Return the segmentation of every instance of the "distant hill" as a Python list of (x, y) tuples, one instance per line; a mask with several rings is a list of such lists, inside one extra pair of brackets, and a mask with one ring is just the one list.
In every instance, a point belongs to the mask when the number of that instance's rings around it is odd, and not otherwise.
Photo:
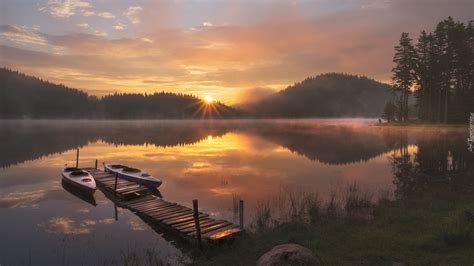
[(391, 97), (390, 86), (362, 76), (351, 75), (335, 73), (328, 73), (308, 78), (268, 97), (250, 105), (245, 108), (254, 115), (258, 117), (283, 118), (337, 117), (377, 117), (381, 115), (385, 104)]
[(100, 98), (89, 95), (85, 92), (62, 85), (55, 84), (5, 68), (0, 68), (0, 118), (101, 118), (124, 119), (192, 119), (223, 118), (236, 118), (242, 115), (240, 111), (218, 102), (208, 105), (196, 96), (163, 92), (149, 94), (117, 94), (110, 95)]
[(62, 85), (53, 84), (35, 77), (30, 76), (4, 68), (0, 68), (0, 118), (22, 118), (59, 117), (70, 118), (88, 116), (90, 111), (89, 107), (92, 100), (87, 93), (74, 89), (68, 88)]

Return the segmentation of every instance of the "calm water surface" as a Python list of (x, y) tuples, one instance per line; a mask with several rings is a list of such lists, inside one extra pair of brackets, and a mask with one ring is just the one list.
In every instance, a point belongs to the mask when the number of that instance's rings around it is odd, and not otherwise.
[(21, 264), (45, 265), (68, 264), (101, 264), (120, 260), (134, 252), (140, 255), (146, 250), (152, 250), (166, 262), (175, 263), (189, 260), (186, 250), (172, 238), (154, 230), (128, 210), (118, 208), (98, 190), (93, 199), (77, 196), (62, 186), (60, 171), (65, 164), (75, 165), (76, 148), (80, 148), (80, 166), (91, 167), (97, 158), (100, 162), (117, 162), (143, 169), (164, 181), (160, 191), (165, 199), (192, 207), (192, 199), (199, 199), (200, 208), (214, 217), (236, 221), (233, 200), (239, 198), (245, 200), (245, 220), (250, 223), (256, 205), (286, 188), (318, 193), (323, 200), (332, 192), (354, 183), (367, 190), (377, 192), (384, 191), (398, 197), (415, 190), (426, 188), (430, 183), (439, 183), (452, 189), (472, 192), (474, 179), (474, 155), (467, 150), (468, 128), (397, 128), (372, 126), (373, 120), (295, 120), (251, 121), (202, 121), (0, 121), (0, 254), (0, 265)]

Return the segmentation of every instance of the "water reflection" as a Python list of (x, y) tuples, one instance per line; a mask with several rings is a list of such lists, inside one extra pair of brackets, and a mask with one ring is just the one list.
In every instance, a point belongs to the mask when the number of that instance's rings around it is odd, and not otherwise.
[(78, 198), (94, 206), (94, 207), (98, 205), (97, 204), (93, 194), (87, 193), (84, 192), (77, 188), (73, 186), (68, 183), (63, 179), (61, 182), (62, 187), (67, 191)]
[(464, 130), (438, 130), (428, 135), (425, 131), (421, 134), (413, 134), (416, 139), (416, 145), (409, 145), (409, 135), (407, 131), (401, 132), (398, 137), (399, 148), (393, 150), (391, 161), (393, 166), (394, 182), (396, 185), (396, 194), (399, 196), (409, 195), (414, 192), (441, 187), (448, 188), (454, 191), (470, 193), (474, 192), (474, 157), (465, 147), (464, 139), (465, 134)]
[[(101, 248), (101, 256), (112, 257), (128, 247), (124, 239), (140, 248), (154, 245), (171, 257), (182, 254), (170, 243), (176, 241), (159, 230), (148, 225), (146, 220), (116, 206), (100, 192), (91, 200), (61, 188), (60, 172), (65, 162), (73, 163), (75, 159), (75, 147), (81, 147), (80, 166), (92, 166), (97, 158), (101, 162), (119, 162), (143, 169), (164, 181), (160, 189), (165, 199), (190, 207), (193, 199), (199, 199), (199, 208), (217, 218), (238, 222), (235, 212), (239, 198), (245, 201), (245, 221), (251, 221), (257, 203), (274, 195), (286, 187), (297, 187), (316, 192), (323, 198), (336, 189), (347, 184), (356, 183), (367, 189), (393, 191), (399, 198), (417, 191), (441, 187), (472, 194), (474, 179), (474, 154), (467, 151), (465, 141), (469, 130), (462, 128), (441, 129), (433, 128), (424, 129), (376, 127), (363, 122), (341, 121), (282, 120), (278, 121), (169, 121), (121, 122), (99, 121), (92, 122), (50, 121), (46, 122), (36, 121), (30, 122), (0, 121), (0, 128), (0, 173), (0, 218), (2, 224), (10, 224), (9, 228), (0, 228), (0, 235), (16, 240), (7, 244), (0, 242), (0, 265), (26, 255), (21, 251), (25, 243), (36, 252), (34, 258), (53, 248), (63, 250), (56, 238), (68, 237), (68, 247), (80, 247), (86, 243), (92, 248)], [(68, 255), (73, 259), (89, 264), (80, 253)], [(43, 261), (50, 264), (61, 264), (61, 257)]]
[(78, 147), (82, 147), (91, 142), (100, 141), (117, 145), (154, 145), (158, 147), (168, 147), (190, 145), (206, 140), (210, 142), (230, 132), (235, 132), (255, 135), (277, 144), (310, 159), (330, 164), (345, 164), (366, 161), (383, 153), (393, 147), (388, 146), (381, 133), (386, 130), (375, 127), (369, 127), (364, 124), (352, 124), (334, 123), (336, 124), (283, 121), (229, 121), (225, 122), (221, 121), (210, 122), (202, 121), (159, 121), (140, 122), (134, 121), (125, 122), (101, 121), (84, 121), (80, 122), (68, 121), (28, 121), (0, 121), (0, 141), (5, 152), (0, 153), (0, 167), (6, 167), (52, 154), (59, 153)]

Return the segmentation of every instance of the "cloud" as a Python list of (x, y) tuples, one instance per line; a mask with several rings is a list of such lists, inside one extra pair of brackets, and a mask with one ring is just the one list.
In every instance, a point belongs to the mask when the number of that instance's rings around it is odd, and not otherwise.
[(361, 7), (363, 9), (385, 9), (390, 7), (391, 1), (392, 0), (369, 0), (364, 2)]
[(86, 29), (90, 27), (88, 23), (80, 23), (76, 24), (76, 25), (81, 28)]
[(94, 228), (96, 226), (100, 224), (110, 224), (114, 222), (114, 219), (109, 218), (105, 219), (97, 220), (86, 219), (81, 222), (77, 222), (68, 217), (63, 217), (60, 216), (51, 218), (49, 221), (39, 224), (38, 226), (45, 229), (46, 232), (51, 233), (58, 234), (73, 235), (90, 234)]
[(86, 16), (86, 17), (95, 15), (96, 13), (93, 11), (85, 9), (81, 9), (80, 11), (81, 15)]
[(117, 21), (117, 25), (116, 23), (113, 27), (115, 30), (119, 30), (120, 31), (125, 29), (126, 25), (122, 23), (118, 22)]
[(49, 0), (46, 5), (38, 10), (47, 12), (54, 17), (64, 18), (68, 18), (75, 14), (75, 10), (78, 8), (86, 8), (91, 7), (91, 4), (88, 2), (80, 0)]
[(95, 30), (94, 33), (97, 37), (98, 36), (103, 37), (108, 36), (107, 32), (98, 30)]
[(97, 16), (104, 18), (108, 18), (112, 19), (110, 18), (115, 18), (115, 15), (111, 14), (113, 13), (107, 12), (100, 12), (102, 13), (97, 13)]
[(139, 16), (140, 14), (143, 10), (143, 8), (139, 6), (132, 6), (128, 7), (126, 12), (124, 12), (124, 14), (133, 24), (137, 24), (140, 23), (140, 18)]
[[(129, 6), (123, 14), (131, 23), (127, 25), (117, 20), (108, 21), (112, 29), (120, 32), (93, 31), (89, 34), (73, 33), (54, 35), (12, 26), (1, 26), (0, 33), (3, 38), (12, 42), (2, 42), (0, 64), (71, 86), (88, 89), (90, 93), (103, 94), (107, 92), (150, 92), (163, 90), (201, 95), (212, 94), (214, 98), (231, 104), (237, 103), (242, 96), (240, 92), (252, 88), (268, 88), (278, 90), (303, 79), (324, 72), (343, 72), (366, 75), (379, 80), (389, 80), (392, 66), (393, 47), (397, 42), (401, 32), (408, 30), (413, 37), (422, 29), (433, 30), (434, 26), (449, 13), (456, 19), (466, 21), (472, 17), (469, 7), (470, 1), (454, 0), (456, 4), (438, 1), (428, 5), (423, 1), (381, 1), (365, 0), (356, 2), (349, 1), (324, 12), (320, 11), (331, 4), (323, 5), (318, 1), (292, 3), (255, 1), (248, 5), (237, 2), (221, 5), (215, 15), (197, 13), (190, 17), (187, 11), (192, 5), (185, 1), (143, 3), (143, 6)], [(85, 21), (92, 25), (96, 13), (87, 6), (76, 10), (91, 12), (93, 17)], [(27, 43), (41, 44), (46, 47), (40, 49)], [(133, 24), (133, 31), (122, 31)], [(83, 21), (73, 21), (74, 25)], [(206, 5), (201, 2), (195, 5)]]
[(144, 42), (150, 43), (153, 43), (153, 40), (149, 38), (144, 37), (140, 39)]
[(0, 36), (10, 41), (20, 44), (31, 44), (44, 45), (47, 43), (47, 39), (41, 34), (22, 27), (15, 26), (9, 25), (0, 25)]
[(44, 190), (36, 190), (34, 191), (24, 191), (14, 192), (0, 196), (0, 207), (15, 208), (22, 208), (34, 206), (40, 201), (44, 199), (48, 192)]
[(70, 235), (89, 234), (91, 233), (91, 227), (85, 224), (76, 225), (75, 221), (67, 217), (52, 217), (48, 222), (38, 225), (46, 229), (44, 230), (49, 233), (62, 234)]

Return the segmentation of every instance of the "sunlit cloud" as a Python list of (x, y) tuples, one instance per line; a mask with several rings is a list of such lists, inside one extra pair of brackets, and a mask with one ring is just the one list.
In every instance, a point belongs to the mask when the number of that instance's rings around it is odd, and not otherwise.
[(9, 40), (10, 41), (20, 44), (30, 44), (45, 45), (47, 42), (46, 38), (40, 34), (24, 28), (16, 26), (8, 25), (0, 25), (0, 36)]
[(93, 11), (85, 9), (81, 9), (80, 13), (82, 13), (80, 14), (87, 17), (95, 15), (96, 13)]
[(126, 25), (122, 23), (118, 22), (116, 23), (118, 24), (116, 24), (112, 27), (116, 30), (120, 31), (125, 29)]
[(90, 27), (88, 23), (78, 23), (77, 26), (81, 28), (86, 29)]
[(210, 22), (206, 21), (205, 23), (204, 21), (202, 25), (205, 27), (210, 27), (215, 26)]
[(97, 13), (97, 16), (104, 18), (110, 18), (108, 19), (115, 18), (115, 15), (111, 14), (113, 13), (107, 12), (100, 12), (102, 13)]
[(140, 39), (144, 42), (150, 43), (154, 43), (152, 42), (154, 41), (149, 38), (144, 37)]
[(98, 220), (87, 219), (77, 222), (72, 219), (68, 217), (63, 217), (59, 216), (52, 218), (46, 222), (38, 224), (39, 227), (44, 229), (46, 232), (56, 234), (75, 235), (90, 234), (95, 227), (100, 224), (110, 224), (114, 222), (114, 219), (109, 218)]
[(49, 13), (52, 17), (66, 18), (70, 17), (75, 14), (75, 10), (79, 8), (86, 8), (91, 6), (92, 5), (88, 2), (80, 0), (49, 0), (46, 6), (39, 9), (40, 11), (44, 11)]
[(140, 18), (139, 16), (140, 14), (143, 10), (143, 8), (139, 6), (130, 6), (124, 14), (133, 24), (137, 24), (140, 23)]
[(109, 34), (104, 31), (96, 30), (95, 29), (94, 34), (97, 36), (103, 37), (108, 35)]
[(33, 207), (40, 201), (46, 197), (47, 191), (43, 190), (37, 190), (33, 191), (23, 191), (8, 193), (10, 194), (0, 195), (0, 207), (17, 208)]
[[(65, 26), (57, 29), (42, 21), (35, 22), (36, 27), (23, 28), (12, 22), (4, 21), (10, 25), (0, 26), (0, 46), (2, 53), (0, 64), (55, 82), (82, 89), (96, 95), (118, 92), (143, 92), (168, 91), (198, 95), (211, 95), (217, 100), (229, 104), (235, 104), (248, 96), (243, 93), (252, 88), (267, 88), (276, 91), (310, 76), (325, 72), (342, 72), (365, 75), (383, 81), (390, 80), (392, 65), (393, 47), (398, 40), (401, 31), (409, 31), (414, 35), (423, 29), (429, 30), (448, 14), (462, 21), (472, 18), (469, 1), (457, 0), (452, 4), (440, 1), (427, 5), (420, 1), (390, 1), (360, 0), (334, 4), (330, 1), (233, 2), (229, 4), (217, 4), (213, 2), (163, 1), (144, 1), (139, 4), (113, 5), (106, 3), (81, 0), (51, 1), (40, 9), (55, 17), (70, 18), (61, 21)], [(219, 12), (199, 12), (199, 10), (215, 11), (218, 5)], [(190, 10), (196, 10), (193, 16), (189, 15)]]
[(92, 229), (86, 224), (81, 224), (77, 225), (75, 221), (67, 217), (52, 217), (48, 222), (38, 225), (44, 228), (46, 232), (50, 233), (61, 234), (71, 235), (90, 234)]

